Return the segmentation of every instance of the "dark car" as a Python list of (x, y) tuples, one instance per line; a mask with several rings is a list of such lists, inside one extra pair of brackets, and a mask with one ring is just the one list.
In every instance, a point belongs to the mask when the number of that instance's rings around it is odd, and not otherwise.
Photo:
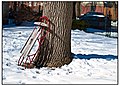
[(111, 26), (111, 22), (109, 18), (109, 17), (104, 16), (104, 14), (103, 13), (95, 12), (89, 12), (83, 15), (84, 16), (79, 17), (80, 22), (82, 22), (87, 23), (84, 25), (88, 25), (84, 27), (87, 27), (91, 28), (102, 29), (109, 28)]

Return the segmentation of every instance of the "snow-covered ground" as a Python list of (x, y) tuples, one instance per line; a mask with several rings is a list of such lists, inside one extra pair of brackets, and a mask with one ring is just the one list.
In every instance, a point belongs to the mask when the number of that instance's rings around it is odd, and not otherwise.
[(113, 22), (115, 21), (111, 21), (111, 26), (118, 26), (118, 21)]
[(3, 52), (2, 57), (3, 55), (2, 62), (3, 62), (2, 65), (3, 68), (2, 73), (2, 80), (3, 84), (117, 84), (118, 78), (118, 71), (117, 67), (118, 63), (117, 54), (117, 46), (118, 46), (117, 42), (117, 38), (109, 38), (104, 36), (98, 35), (91, 33), (87, 33), (83, 31), (76, 30), (72, 30), (71, 33), (71, 51), (73, 54), (74, 58), (72, 62), (68, 65), (65, 65), (60, 68), (53, 69), (45, 67), (39, 69), (33, 68), (35, 69), (24, 69), (24, 68), (17, 65), (17, 62), (20, 56), (20, 51), (33, 29), (33, 27), (21, 26), (22, 27), (18, 26), (20, 27), (3, 28), (3, 37), (2, 44)]

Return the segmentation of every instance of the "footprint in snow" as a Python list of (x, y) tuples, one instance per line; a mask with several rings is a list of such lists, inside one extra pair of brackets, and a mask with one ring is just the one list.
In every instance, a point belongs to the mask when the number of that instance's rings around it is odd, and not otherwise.
[(32, 76), (33, 79), (34, 77), (34, 79), (38, 77), (34, 76)]
[(21, 81), (21, 80), (17, 83), (20, 84), (24, 84), (26, 83)]

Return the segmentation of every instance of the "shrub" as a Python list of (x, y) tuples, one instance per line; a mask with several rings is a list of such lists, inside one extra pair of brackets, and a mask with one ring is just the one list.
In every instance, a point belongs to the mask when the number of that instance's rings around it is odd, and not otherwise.
[(73, 20), (72, 23), (72, 27), (73, 31), (75, 29), (83, 30), (88, 27), (88, 26), (87, 22), (78, 20)]

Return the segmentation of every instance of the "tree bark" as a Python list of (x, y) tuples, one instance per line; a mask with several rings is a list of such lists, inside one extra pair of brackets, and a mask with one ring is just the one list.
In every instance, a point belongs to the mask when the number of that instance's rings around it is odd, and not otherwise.
[(76, 2), (76, 17), (80, 17), (80, 2)]
[(71, 52), (71, 31), (72, 19), (73, 3), (71, 2), (62, 2), (59, 1), (55, 2), (44, 2), (44, 6), (43, 15), (48, 17), (49, 18), (51, 22), (50, 27), (50, 32), (45, 39), (43, 45), (41, 46), (39, 51), (35, 60), (35, 64), (39, 67), (47, 66), (48, 67), (60, 67), (66, 64), (68, 64), (72, 61)]
[(9, 2), (3, 1), (2, 4), (2, 14), (3, 18), (8, 17), (9, 10), (8, 6), (9, 8)]
[(2, 1), (2, 24), (7, 24), (8, 17), (9, 11), (9, 7), (8, 9), (9, 5), (9, 2), (5, 1)]

